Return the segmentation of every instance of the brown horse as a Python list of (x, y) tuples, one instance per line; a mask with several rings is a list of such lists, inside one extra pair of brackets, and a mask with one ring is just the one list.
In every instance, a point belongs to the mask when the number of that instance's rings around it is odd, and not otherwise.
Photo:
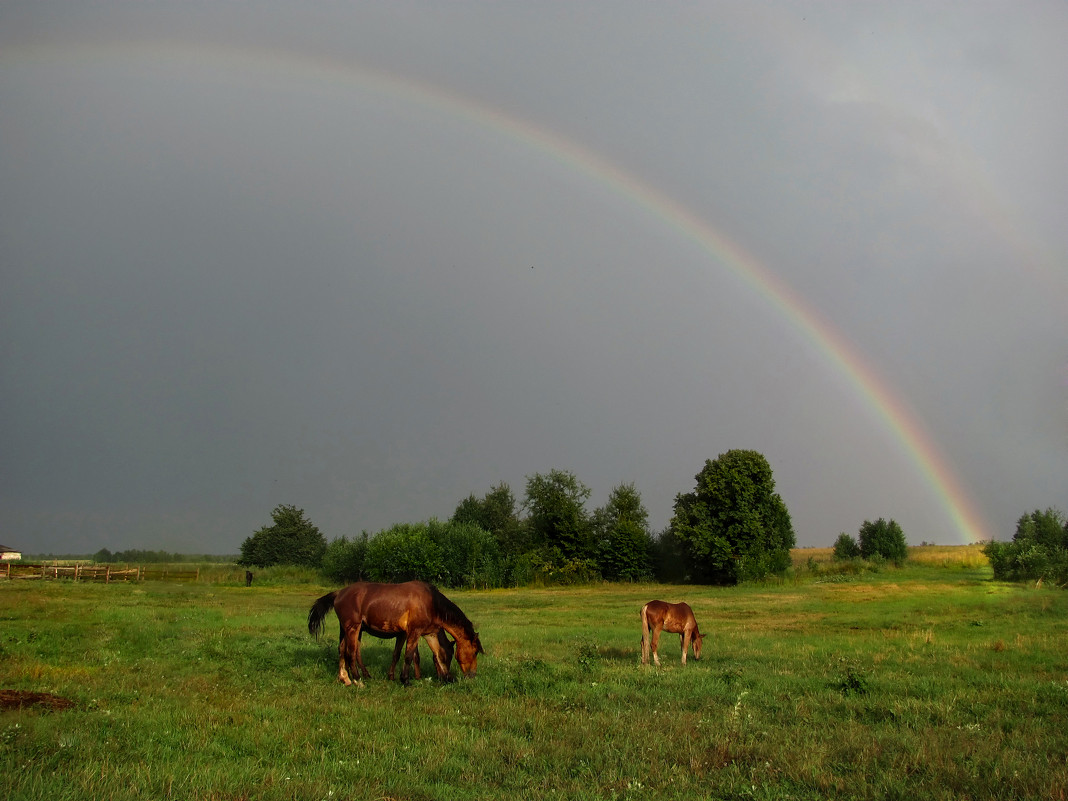
[(348, 685), (357, 665), (362, 676), (369, 677), (360, 654), (360, 636), (364, 629), (378, 637), (398, 637), (397, 654), (400, 648), (400, 637), (406, 642), (405, 660), (401, 670), (401, 682), (407, 684), (412, 663), (417, 654), (418, 639), (424, 636), (432, 652), (438, 677), (446, 681), (453, 679), (448, 669), (452, 657), (441, 643), (443, 630), (455, 639), (455, 653), (464, 677), (475, 676), (477, 655), (484, 652), (479, 638), (470, 621), (457, 606), (433, 586), (424, 582), (412, 581), (401, 584), (359, 582), (323, 596), (312, 605), (308, 618), (309, 633), (318, 638), (325, 615), (333, 607), (340, 623), (339, 665), (339, 680)]
[(686, 664), (688, 651), (692, 642), (694, 659), (700, 659), (702, 647), (703, 635), (699, 632), (697, 623), (691, 607), (684, 602), (672, 604), (657, 600), (653, 600), (643, 606), (640, 612), (642, 623), (642, 664), (648, 664), (650, 647), (655, 664), (659, 667), (660, 663), (657, 652), (661, 630), (681, 634), (682, 644), (682, 664)]

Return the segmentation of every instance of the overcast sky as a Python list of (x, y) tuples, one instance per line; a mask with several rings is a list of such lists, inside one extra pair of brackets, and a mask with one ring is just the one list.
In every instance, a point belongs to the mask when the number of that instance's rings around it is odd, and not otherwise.
[(506, 481), (521, 501), (529, 474), (568, 469), (592, 489), (591, 512), (620, 483), (635, 483), (658, 530), (705, 462), (732, 448), (756, 449), (768, 457), (801, 545), (826, 546), (867, 519), (895, 518), (912, 544), (1011, 536), (1021, 513), (1068, 505), (1068, 8), (1063, 2), (871, 3), (234, 3), (6, 0), (0, 13), (0, 542), (33, 554), (152, 548), (233, 554), (279, 504), (297, 504), (329, 539), (452, 514), (459, 500)]

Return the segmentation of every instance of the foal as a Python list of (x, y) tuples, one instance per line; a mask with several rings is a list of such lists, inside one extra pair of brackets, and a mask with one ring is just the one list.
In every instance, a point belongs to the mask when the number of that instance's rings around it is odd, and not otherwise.
[(688, 651), (692, 643), (694, 658), (700, 660), (703, 638), (692, 610), (686, 602), (671, 604), (657, 600), (653, 600), (643, 606), (640, 612), (642, 623), (642, 664), (648, 664), (650, 647), (655, 665), (660, 667), (660, 661), (657, 653), (661, 630), (680, 634), (682, 641), (682, 665), (686, 664)]

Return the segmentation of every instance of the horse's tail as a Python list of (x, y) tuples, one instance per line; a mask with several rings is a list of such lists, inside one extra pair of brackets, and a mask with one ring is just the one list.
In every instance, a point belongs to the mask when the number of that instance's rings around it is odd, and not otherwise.
[(308, 627), (309, 633), (317, 639), (322, 631), (324, 616), (334, 607), (334, 601), (337, 593), (336, 591), (327, 594), (316, 600), (309, 611), (308, 620)]
[(647, 664), (649, 656), (650, 642), (650, 630), (647, 611), (649, 603), (647, 603), (640, 609), (640, 616), (642, 624), (642, 638), (641, 642), (642, 652), (642, 663)]

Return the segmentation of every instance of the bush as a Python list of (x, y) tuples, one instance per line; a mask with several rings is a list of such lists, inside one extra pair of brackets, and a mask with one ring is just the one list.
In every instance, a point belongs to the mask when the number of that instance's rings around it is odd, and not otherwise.
[(365, 566), (369, 537), (367, 533), (363, 532), (360, 537), (350, 541), (344, 536), (331, 542), (327, 547), (322, 560), (322, 571), (325, 576), (336, 582), (345, 584), (360, 580), (365, 577)]
[(462, 522), (442, 522), (432, 519), (427, 525), (428, 536), (440, 549), (443, 561), (443, 572), (441, 583), (450, 587), (483, 588), (504, 586), (506, 572), (498, 541), (494, 535), (477, 524)]
[(596, 563), (589, 559), (567, 557), (559, 547), (547, 545), (525, 555), (532, 579), (529, 583), (540, 585), (569, 585), (589, 583), (600, 578)]
[(860, 552), (862, 557), (870, 560), (877, 556), (896, 564), (901, 564), (907, 557), (907, 543), (901, 527), (893, 520), (887, 521), (880, 517), (876, 522), (865, 521), (860, 528), (858, 535)]
[(365, 575), (372, 581), (387, 582), (399, 582), (418, 580), (441, 583), (446, 574), (445, 561), (440, 547), (430, 538), (425, 524), (399, 524), (369, 539), (364, 564)]
[(985, 545), (983, 550), (993, 569), (995, 578), (1001, 580), (1047, 580), (1060, 585), (1068, 584), (1068, 524), (1060, 511), (1050, 508), (1043, 512), (1037, 510), (1020, 518), (1012, 542), (993, 541)]
[(851, 536), (842, 532), (834, 543), (833, 554), (833, 559), (837, 561), (845, 561), (855, 559), (861, 557), (861, 549), (856, 540)]
[(345, 579), (364, 577), (372, 581), (395, 582), (423, 580), (447, 587), (501, 587), (506, 583), (508, 570), (495, 536), (470, 522), (443, 522), (433, 519), (426, 523), (399, 524), (372, 537), (350, 543), (339, 541), (324, 563), (324, 570), (328, 563), (336, 576), (341, 572)]

